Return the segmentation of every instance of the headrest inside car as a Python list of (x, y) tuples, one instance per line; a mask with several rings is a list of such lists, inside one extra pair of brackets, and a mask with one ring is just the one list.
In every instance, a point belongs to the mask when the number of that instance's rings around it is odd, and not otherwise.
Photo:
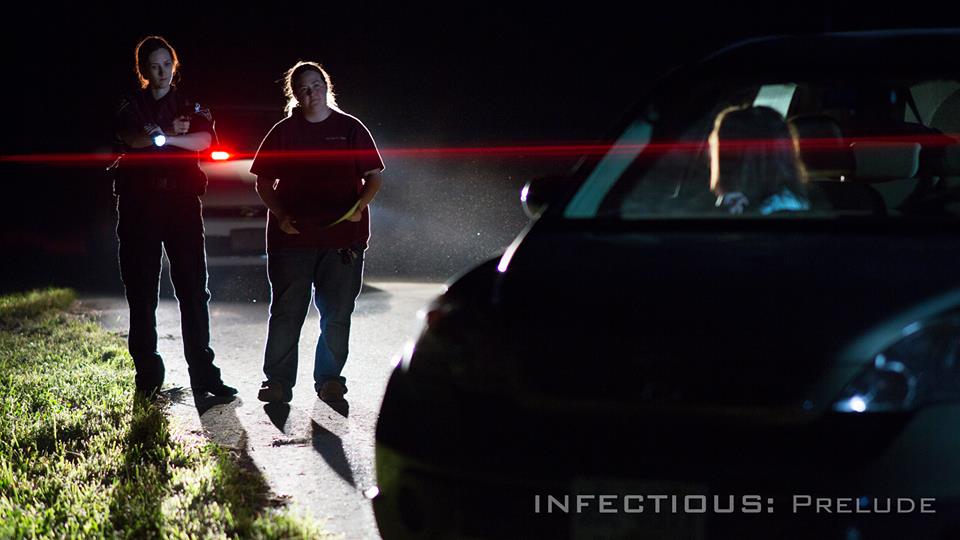
[(839, 180), (842, 175), (849, 174), (851, 165), (848, 146), (844, 143), (841, 130), (837, 122), (831, 116), (820, 114), (793, 116), (789, 121), (800, 140), (800, 156), (808, 172), (812, 176), (835, 180)]
[(854, 158), (855, 170), (855, 176), (859, 181), (876, 182), (911, 178), (916, 175), (919, 168), (920, 144), (916, 143), (884, 142), (854, 142), (850, 147)]
[(941, 175), (944, 176), (960, 176), (960, 144), (949, 144), (944, 147), (943, 153)]

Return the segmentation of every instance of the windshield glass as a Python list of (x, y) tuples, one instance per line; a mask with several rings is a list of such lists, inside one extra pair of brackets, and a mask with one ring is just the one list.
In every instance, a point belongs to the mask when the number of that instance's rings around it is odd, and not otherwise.
[(901, 216), (954, 217), (960, 209), (960, 81), (939, 78), (898, 80), (783, 80), (759, 83), (714, 83), (681, 94), (672, 89), (643, 109), (602, 157), (598, 158), (562, 213), (568, 219), (606, 218), (628, 220), (668, 217), (766, 217)]

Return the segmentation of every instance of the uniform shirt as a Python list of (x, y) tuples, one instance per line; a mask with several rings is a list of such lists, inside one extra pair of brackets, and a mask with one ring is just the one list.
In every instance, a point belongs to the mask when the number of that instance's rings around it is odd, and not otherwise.
[(148, 89), (140, 90), (123, 97), (117, 111), (116, 118), (117, 145), (125, 155), (118, 165), (116, 190), (118, 194), (130, 189), (137, 192), (149, 191), (157, 186), (149, 181), (167, 177), (177, 190), (200, 194), (205, 191), (206, 179), (198, 163), (199, 153), (168, 145), (160, 147), (153, 145), (142, 148), (132, 148), (123, 143), (119, 136), (120, 131), (142, 132), (145, 124), (156, 124), (168, 135), (174, 134), (173, 122), (178, 116), (185, 115), (191, 119), (188, 133), (207, 132), (214, 138), (212, 117), (207, 109), (197, 112), (196, 103), (185, 98), (177, 89), (172, 87), (163, 98), (155, 100)]
[(369, 238), (369, 209), (364, 209), (360, 222), (342, 221), (330, 227), (356, 204), (363, 186), (362, 177), (366, 172), (383, 170), (384, 166), (374, 140), (365, 126), (357, 118), (333, 109), (330, 116), (321, 122), (309, 122), (296, 109), (293, 115), (277, 123), (263, 140), (251, 167), (251, 173), (275, 182), (275, 191), (282, 208), (293, 217), (300, 235), (290, 235), (280, 230), (277, 218), (271, 212), (268, 216), (267, 235), (267, 251), (319, 248), (343, 248), (360, 245), (365, 247)]

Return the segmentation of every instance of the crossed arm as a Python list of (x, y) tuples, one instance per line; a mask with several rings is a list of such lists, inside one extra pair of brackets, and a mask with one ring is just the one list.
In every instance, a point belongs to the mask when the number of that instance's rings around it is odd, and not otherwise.
[(174, 121), (174, 134), (165, 134), (158, 126), (151, 124), (146, 124), (142, 130), (123, 130), (118, 133), (123, 142), (133, 148), (144, 148), (153, 145), (153, 136), (160, 134), (164, 134), (166, 138), (166, 144), (186, 150), (195, 151), (202, 151), (210, 147), (213, 138), (207, 131), (200, 131), (193, 133), (187, 133), (190, 124), (189, 120), (178, 119)]

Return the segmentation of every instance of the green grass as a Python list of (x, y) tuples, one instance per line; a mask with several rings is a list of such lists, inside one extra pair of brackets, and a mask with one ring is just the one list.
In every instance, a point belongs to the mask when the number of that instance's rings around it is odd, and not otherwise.
[(54, 289), (0, 298), (0, 538), (316, 538), (324, 535), (315, 524), (287, 512), (269, 509), (266, 484), (257, 471), (241, 456), (202, 439), (173, 437), (161, 406), (133, 400), (133, 367), (122, 340), (83, 314), (67, 312), (75, 297), (70, 290)]
[(55, 309), (67, 309), (75, 299), (75, 294), (69, 289), (49, 289), (42, 291), (34, 291), (4, 296), (0, 296), (0, 324), (6, 327), (14, 325), (21, 319), (35, 317), (48, 310)]

